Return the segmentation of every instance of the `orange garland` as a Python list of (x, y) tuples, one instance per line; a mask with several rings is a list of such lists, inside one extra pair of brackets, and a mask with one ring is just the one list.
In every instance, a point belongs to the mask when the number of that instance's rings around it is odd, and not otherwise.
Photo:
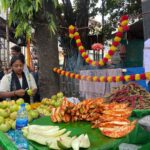
[(150, 72), (145, 73), (141, 74), (126, 75), (124, 76), (100, 76), (101, 77), (95, 76), (91, 76), (83, 75), (72, 73), (71, 72), (62, 70), (63, 69), (54, 68), (53, 71), (58, 74), (61, 75), (71, 78), (77, 79), (80, 80), (84, 80), (96, 82), (114, 82), (127, 81), (125, 82), (131, 81), (146, 80), (150, 80)]
[(119, 44), (122, 38), (123, 34), (123, 32), (127, 31), (128, 29), (128, 25), (127, 27), (128, 21), (128, 16), (124, 15), (126, 16), (122, 16), (120, 20), (120, 26), (118, 28), (118, 32), (117, 32), (115, 37), (109, 50), (105, 57), (98, 62), (99, 61), (93, 61), (88, 55), (85, 50), (84, 46), (82, 44), (79, 33), (77, 32), (75, 27), (72, 25), (69, 26), (69, 36), (72, 40), (74, 38), (76, 41), (76, 43), (78, 47), (78, 49), (81, 55), (87, 63), (92, 65), (93, 66), (104, 66), (108, 61), (114, 54), (117, 49), (117, 47)]

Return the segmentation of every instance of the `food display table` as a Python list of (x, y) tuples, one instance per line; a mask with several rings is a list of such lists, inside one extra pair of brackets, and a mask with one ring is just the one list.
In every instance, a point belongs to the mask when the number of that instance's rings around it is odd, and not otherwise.
[[(50, 121), (50, 117), (43, 117), (33, 121), (32, 124), (45, 125), (55, 125), (60, 127), (61, 128), (65, 128), (69, 131), (73, 131), (71, 133), (72, 136), (77, 135), (77, 136), (84, 133), (84, 134), (87, 133), (89, 137), (91, 144), (91, 148), (90, 146), (89, 150), (117, 150), (120, 143), (128, 143), (133, 144), (142, 145), (142, 146), (141, 150), (144, 150), (145, 148), (150, 146), (149, 140), (150, 142), (150, 133), (146, 131), (137, 124), (136, 127), (130, 134), (123, 138), (115, 139), (110, 138), (105, 136), (100, 133), (99, 129), (93, 129), (91, 128), (91, 124), (87, 122), (80, 122), (60, 123), (54, 123)], [(0, 146), (5, 150), (16, 150), (16, 148), (14, 144), (8, 139), (6, 135), (1, 132), (0, 135)], [(29, 141), (29, 149), (36, 150), (48, 150), (48, 148), (46, 147), (31, 141)], [(142, 117), (146, 115), (150, 114), (150, 110), (137, 110), (133, 111), (133, 116), (136, 117)]]

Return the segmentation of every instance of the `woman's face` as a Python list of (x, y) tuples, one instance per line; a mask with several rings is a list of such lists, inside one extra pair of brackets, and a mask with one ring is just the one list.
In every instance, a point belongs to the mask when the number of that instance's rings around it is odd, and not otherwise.
[(16, 60), (12, 65), (12, 69), (16, 74), (21, 75), (23, 71), (24, 65), (20, 60)]

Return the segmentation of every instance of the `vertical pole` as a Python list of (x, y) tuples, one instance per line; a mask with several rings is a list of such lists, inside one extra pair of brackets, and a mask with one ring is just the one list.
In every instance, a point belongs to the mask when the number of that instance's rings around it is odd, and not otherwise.
[(27, 39), (27, 46), (26, 53), (27, 63), (26, 61), (27, 66), (31, 69), (31, 59), (30, 46), (30, 41), (31, 40)]
[(9, 48), (9, 33), (8, 20), (8, 10), (7, 8), (6, 15), (6, 34), (7, 48), (7, 66), (9, 63), (9, 55), (10, 57)]
[(143, 17), (143, 24), (144, 32), (144, 36), (145, 42), (149, 37), (150, 39), (150, 20), (149, 22), (150, 18), (150, 14), (149, 13), (147, 14), (144, 13), (149, 12), (150, 5), (150, 1), (148, 0), (143, 0), (141, 1), (142, 3), (142, 13), (144, 14)]
[[(104, 33), (103, 32), (104, 32), (103, 28), (105, 23), (104, 17), (105, 5), (105, 0), (102, 0), (102, 44), (104, 45)], [(104, 51), (102, 51), (102, 59), (104, 55)]]
[(4, 44), (3, 55), (3, 59), (5, 66), (6, 64), (6, 54), (5, 56), (6, 52), (6, 40), (4, 38)]

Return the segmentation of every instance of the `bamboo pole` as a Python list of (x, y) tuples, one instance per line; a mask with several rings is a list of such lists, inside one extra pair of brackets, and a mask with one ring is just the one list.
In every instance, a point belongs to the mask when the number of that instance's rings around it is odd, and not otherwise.
[(6, 42), (4, 38), (4, 44), (3, 55), (3, 59), (5, 66), (6, 64), (6, 54), (5, 56), (6, 52)]
[(10, 54), (9, 49), (9, 31), (8, 18), (8, 10), (7, 8), (6, 15), (6, 34), (7, 48), (7, 54), (6, 52), (7, 56), (7, 66), (9, 63), (9, 58)]

